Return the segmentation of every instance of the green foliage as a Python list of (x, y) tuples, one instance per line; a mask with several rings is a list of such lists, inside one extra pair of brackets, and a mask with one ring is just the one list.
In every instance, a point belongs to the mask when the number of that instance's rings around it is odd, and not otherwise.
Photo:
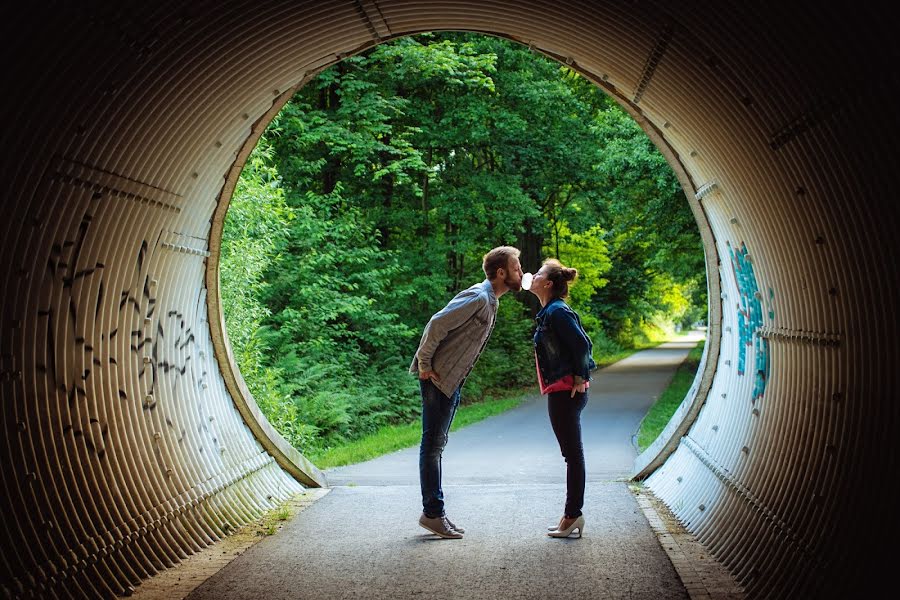
[(554, 256), (567, 266), (576, 268), (579, 276), (569, 289), (569, 303), (579, 313), (582, 323), (592, 340), (605, 337), (600, 316), (593, 311), (591, 301), (600, 289), (609, 283), (608, 275), (612, 267), (608, 246), (604, 238), (605, 232), (598, 224), (580, 233), (572, 233), (565, 222), (559, 222), (555, 228), (553, 247), (545, 247), (545, 254)]
[(645, 450), (656, 439), (666, 426), (674, 413), (681, 404), (694, 381), (704, 349), (705, 341), (701, 341), (696, 347), (692, 349), (677, 370), (672, 380), (642, 420), (638, 434), (638, 446), (640, 451)]
[[(447, 31), (394, 40), (325, 70), (295, 95), (267, 130), (242, 175), (227, 217), (221, 277), (228, 332), (242, 373), (263, 412), (294, 446), (313, 455), (420, 415), (417, 379), (407, 371), (426, 321), (458, 291), (482, 279), (481, 256), (492, 247), (507, 243), (521, 248), (523, 268), (534, 272), (546, 256), (557, 256), (581, 274), (570, 296), (594, 341), (596, 356), (627, 351), (653, 327), (702, 318), (705, 306), (702, 247), (688, 205), (670, 168), (633, 120), (597, 88), (566, 68), (506, 39)], [(463, 390), (464, 403), (476, 402), (510, 386), (533, 385), (535, 376), (531, 337), (537, 301), (523, 292), (502, 297), (495, 331)]]
[(272, 150), (264, 138), (248, 159), (232, 198), (224, 228), (220, 268), (220, 290), (227, 331), (237, 365), (251, 393), (265, 415), (290, 443), (299, 447), (316, 437), (317, 430), (299, 419), (294, 406), (282, 390), (283, 375), (279, 369), (268, 364), (269, 349), (260, 334), (260, 327), (272, 311), (258, 298), (258, 291), (264, 284), (264, 272), (268, 264), (277, 259), (279, 246), (287, 237), (294, 214), (287, 205), (277, 172), (271, 165)]
[(489, 341), (467, 380), (463, 389), (462, 403), (481, 401), (490, 392), (511, 388), (517, 388), (533, 384), (536, 380), (536, 369), (532, 339), (532, 323), (525, 306), (509, 294), (500, 299), (496, 324)]
[(305, 449), (329, 444), (374, 430), (384, 423), (408, 420), (415, 412), (415, 389), (410, 384), (401, 355), (416, 332), (386, 308), (395, 299), (390, 281), (403, 277), (406, 271), (393, 252), (379, 248), (377, 230), (367, 225), (358, 208), (349, 205), (342, 196), (342, 186), (338, 185), (329, 195), (307, 194), (303, 204), (297, 205), (290, 233), (277, 262), (272, 264), (262, 296), (273, 312), (261, 336), (273, 350), (272, 364), (285, 378), (281, 389), (293, 399), (299, 420), (314, 425), (319, 438), (307, 441)]

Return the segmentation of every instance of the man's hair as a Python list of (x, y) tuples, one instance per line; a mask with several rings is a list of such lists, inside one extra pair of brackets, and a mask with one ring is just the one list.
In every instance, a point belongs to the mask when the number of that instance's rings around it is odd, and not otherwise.
[(517, 248), (510, 246), (501, 246), (492, 249), (483, 256), (483, 270), (486, 276), (490, 280), (496, 279), (497, 274), (497, 270), (501, 268), (508, 270), (509, 261), (511, 257), (517, 257), (521, 254)]

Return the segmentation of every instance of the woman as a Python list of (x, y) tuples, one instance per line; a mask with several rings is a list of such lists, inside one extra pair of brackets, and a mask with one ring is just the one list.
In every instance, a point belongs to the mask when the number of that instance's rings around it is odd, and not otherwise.
[(558, 524), (550, 528), (548, 535), (552, 537), (567, 537), (577, 531), (577, 537), (581, 537), (584, 527), (583, 507), (585, 486), (585, 465), (581, 434), (581, 413), (587, 403), (590, 372), (596, 366), (592, 358), (592, 343), (582, 327), (579, 316), (564, 301), (568, 294), (568, 285), (577, 277), (577, 269), (564, 267), (557, 259), (546, 259), (533, 278), (529, 290), (539, 298), (542, 308), (536, 316), (537, 326), (533, 339), (535, 351), (538, 377), (542, 394), (548, 394), (548, 411), (552, 427), (567, 465), (566, 483), (567, 489), (564, 513)]

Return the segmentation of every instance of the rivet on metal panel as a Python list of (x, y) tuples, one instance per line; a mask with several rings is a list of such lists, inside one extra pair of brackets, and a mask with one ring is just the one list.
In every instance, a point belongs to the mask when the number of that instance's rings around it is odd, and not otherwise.
[(250, 118), (250, 115), (246, 112), (241, 115), (242, 119), (246, 120)]
[(755, 407), (752, 411), (752, 414), (755, 416), (759, 416), (760, 413), (758, 409), (756, 408)]
[(214, 415), (210, 415), (209, 417), (209, 421), (211, 422), (215, 420), (215, 416)]
[(220, 452), (223, 453), (226, 451), (226, 447), (225, 446), (221, 446), (219, 449)]
[(199, 177), (199, 173), (195, 172), (192, 172), (191, 175), (192, 178), (197, 179)]
[(840, 392), (834, 392), (832, 396), (832, 399), (836, 402), (841, 402), (843, 399), (843, 394)]
[(144, 399), (144, 406), (148, 406), (154, 403), (154, 396), (151, 394), (147, 394)]
[(681, 483), (683, 481), (683, 477), (682, 476), (678, 476), (676, 479), (678, 483)]
[(718, 431), (719, 427), (718, 425), (714, 425), (713, 427), (712, 425), (712, 430), (714, 431)]
[(25, 422), (23, 421), (19, 421), (18, 420), (17, 425), (18, 430), (23, 432), (26, 431), (27, 427)]
[(704, 504), (700, 504), (698, 507), (699, 510), (701, 511), (705, 511), (705, 507), (706, 508)]
[(571, 57), (567, 57), (566, 62), (567, 65), (571, 66), (574, 62), (573, 58)]
[(144, 324), (146, 325), (150, 325), (152, 322), (152, 318), (150, 317), (145, 317), (144, 320)]
[(731, 326), (726, 326), (725, 329), (725, 331), (730, 333), (732, 331)]
[(731, 365), (731, 361), (732, 360), (728, 359), (724, 361), (724, 365), (726, 366), (730, 366)]
[(34, 472), (30, 472), (26, 473), (25, 478), (28, 483), (32, 483), (37, 480), (36, 479), (36, 474)]
[(208, 383), (206, 382), (202, 382), (201, 384), (201, 388), (205, 390), (206, 389), (208, 389)]
[(151, 363), (152, 359), (152, 357), (148, 356), (144, 356), (143, 359), (144, 364), (148, 364)]
[(834, 296), (836, 296), (838, 292), (839, 291), (835, 288), (837, 287), (830, 287), (828, 291), (829, 295)]
[(608, 81), (609, 77), (607, 73), (606, 75), (605, 73), (601, 75), (601, 80), (606, 81)]
[(824, 244), (824, 238), (822, 235), (818, 235), (814, 240), (816, 244), (820, 245)]
[(155, 433), (153, 435), (154, 439), (159, 440), (161, 437), (161, 433), (159, 432), (154, 432)]
[(199, 352), (199, 357), (201, 358), (205, 358), (205, 351), (201, 350)]
[(723, 399), (727, 397), (727, 393), (722, 392), (721, 396)]
[(663, 124), (664, 129), (665, 128), (669, 128), (671, 125), (671, 123), (667, 121), (666, 120)]
[(696, 157), (698, 153), (696, 153), (698, 152), (693, 150), (689, 152), (691, 157)]
[(173, 475), (174, 471), (170, 468), (169, 468), (167, 469), (166, 470), (166, 475), (170, 477)]
[(750, 450), (748, 446), (744, 446), (741, 448), (741, 452), (748, 455)]
[(731, 225), (732, 224), (736, 224), (738, 223), (738, 219), (736, 217), (732, 217), (730, 220)]
[(215, 145), (216, 148), (221, 148), (222, 146), (222, 142), (217, 140), (214, 145)]
[(802, 186), (797, 186), (794, 191), (796, 195), (801, 195), (799, 196), (805, 195), (806, 191), (806, 189)]

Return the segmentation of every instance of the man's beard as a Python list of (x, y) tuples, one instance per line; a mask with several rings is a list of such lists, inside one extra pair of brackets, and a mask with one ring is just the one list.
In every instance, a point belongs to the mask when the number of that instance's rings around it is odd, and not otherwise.
[(504, 281), (505, 286), (511, 290), (516, 292), (522, 290), (521, 283), (521, 278), (517, 281), (510, 279), (508, 276)]

